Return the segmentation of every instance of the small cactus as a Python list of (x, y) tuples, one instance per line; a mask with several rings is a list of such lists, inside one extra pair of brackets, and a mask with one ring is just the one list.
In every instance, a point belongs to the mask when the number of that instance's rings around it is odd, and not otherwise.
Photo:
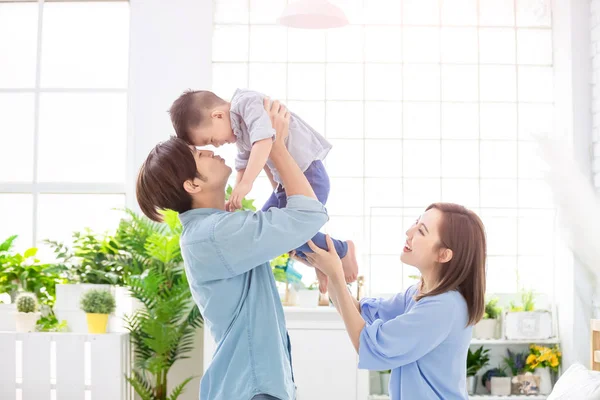
[(18, 296), (16, 300), (16, 304), (18, 312), (27, 313), (32, 313), (36, 311), (38, 306), (37, 301), (35, 294), (31, 293), (23, 293)]

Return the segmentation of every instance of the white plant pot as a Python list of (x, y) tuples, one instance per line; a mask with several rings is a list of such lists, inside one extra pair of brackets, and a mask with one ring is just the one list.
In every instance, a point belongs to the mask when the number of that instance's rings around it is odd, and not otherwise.
[(475, 325), (474, 330), (474, 338), (479, 339), (499, 339), (499, 334), (498, 336), (499, 331), (498, 327), (499, 325), (498, 320), (494, 319), (483, 319)]
[(381, 388), (382, 394), (385, 395), (389, 395), (389, 385), (391, 374), (389, 373), (384, 373), (380, 372)]
[(540, 394), (547, 395), (551, 393), (553, 388), (552, 375), (549, 368), (539, 368), (535, 369), (533, 374), (540, 377)]
[(523, 312), (506, 312), (504, 320), (504, 334), (506, 338), (511, 340), (518, 339), (534, 340), (547, 339), (553, 337), (552, 326), (552, 315), (550, 311), (540, 310), (541, 311)]
[(475, 394), (476, 390), (478, 377), (476, 376), (467, 376), (467, 391), (469, 395), (471, 395)]
[(12, 332), (16, 331), (16, 324), (15, 320), (16, 306), (15, 304), (0, 304), (0, 331), (8, 331)]
[(14, 316), (16, 327), (16, 331), (23, 333), (31, 332), (35, 332), (36, 323), (40, 317), (42, 313), (38, 312), (25, 313), (21, 312), (15, 312)]
[(318, 307), (319, 297), (319, 290), (299, 290), (297, 293), (297, 306), (307, 308), (314, 308)]
[(107, 332), (127, 332), (123, 317), (144, 306), (138, 301), (130, 296), (127, 288), (112, 285), (102, 284), (60, 284), (56, 286), (56, 299), (54, 311), (59, 321), (66, 320), (70, 332), (83, 333), (87, 333), (88, 329), (86, 317), (85, 313), (80, 309), (80, 303), (82, 295), (90, 290), (106, 290), (111, 292), (115, 296), (116, 308), (114, 313), (110, 315), (108, 323)]
[(492, 377), (490, 381), (491, 383), (491, 395), (498, 396), (510, 396), (512, 388), (511, 383), (511, 377)]

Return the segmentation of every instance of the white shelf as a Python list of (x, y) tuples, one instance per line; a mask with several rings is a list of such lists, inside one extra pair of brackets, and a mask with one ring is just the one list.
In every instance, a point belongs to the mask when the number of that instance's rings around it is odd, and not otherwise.
[(549, 339), (536, 340), (522, 339), (517, 340), (497, 339), (471, 339), (471, 345), (503, 345), (532, 344), (530, 343), (537, 344), (556, 344), (560, 343), (560, 338), (553, 338)]
[[(468, 396), (470, 400), (546, 400), (548, 396), (542, 395), (517, 395), (503, 396), (481, 395)], [(368, 400), (390, 400), (389, 396), (383, 395), (371, 395)]]

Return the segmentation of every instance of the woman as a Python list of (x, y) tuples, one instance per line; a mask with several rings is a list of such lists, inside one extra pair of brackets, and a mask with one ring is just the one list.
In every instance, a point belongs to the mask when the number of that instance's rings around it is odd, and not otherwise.
[(359, 368), (373, 370), (392, 370), (390, 390), (391, 400), (467, 399), (466, 382), (466, 357), (472, 335), (472, 326), (481, 319), (484, 312), (486, 242), (483, 224), (476, 214), (459, 205), (446, 203), (437, 203), (431, 205), (408, 231), (401, 258), (403, 263), (415, 266), (421, 273), (421, 282), (389, 299), (364, 298), (358, 303), (347, 290), (341, 263), (329, 238), (329, 251), (322, 250), (310, 243), (314, 253), (306, 253), (309, 263), (329, 276), (329, 295), (342, 317), (351, 340), (359, 355)]

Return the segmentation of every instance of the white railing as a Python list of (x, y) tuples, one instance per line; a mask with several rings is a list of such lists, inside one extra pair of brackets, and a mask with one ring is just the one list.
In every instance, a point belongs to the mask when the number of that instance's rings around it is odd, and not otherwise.
[(74, 333), (32, 333), (0, 332), (0, 399), (5, 400), (109, 400), (132, 400), (132, 392), (124, 376), (130, 374), (131, 356), (128, 333), (112, 333), (99, 335)]

